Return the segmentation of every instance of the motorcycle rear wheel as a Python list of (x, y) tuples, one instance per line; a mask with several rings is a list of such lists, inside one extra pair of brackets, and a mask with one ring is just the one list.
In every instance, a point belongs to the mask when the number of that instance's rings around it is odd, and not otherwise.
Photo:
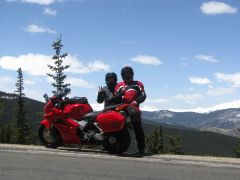
[(40, 141), (44, 146), (48, 148), (52, 148), (54, 149), (62, 145), (62, 140), (60, 134), (56, 128), (49, 129), (47, 128), (43, 125), (41, 125), (39, 129), (38, 136)]
[(128, 129), (127, 130), (126, 128), (121, 131), (112, 133), (109, 133), (105, 134), (104, 141), (103, 140), (102, 145), (109, 153), (114, 154), (120, 154), (127, 150), (128, 149), (131, 142), (131, 138)]

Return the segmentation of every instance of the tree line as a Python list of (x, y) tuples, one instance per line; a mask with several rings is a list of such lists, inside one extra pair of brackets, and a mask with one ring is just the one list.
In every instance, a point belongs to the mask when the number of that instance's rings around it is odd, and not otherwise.
[[(33, 129), (29, 120), (26, 116), (27, 111), (25, 107), (24, 99), (25, 95), (23, 91), (24, 89), (24, 82), (23, 73), (21, 67), (17, 71), (17, 81), (15, 85), (16, 87), (15, 93), (13, 97), (16, 101), (13, 110), (14, 116), (13, 114), (13, 119), (8, 122), (4, 124), (0, 124), (0, 143), (5, 143), (26, 144), (35, 144), (38, 142), (38, 138), (37, 134)], [(52, 46), (55, 52), (52, 58), (54, 61), (55, 66), (48, 65), (49, 69), (53, 71), (53, 74), (47, 72), (47, 76), (53, 78), (54, 82), (52, 85), (56, 90), (53, 90), (53, 93), (62, 89), (63, 88), (70, 86), (70, 84), (64, 84), (64, 80), (66, 76), (63, 71), (67, 69), (71, 66), (70, 65), (62, 66), (63, 60), (69, 54), (65, 53), (61, 53), (62, 48), (63, 46), (61, 36), (57, 40), (53, 42)], [(0, 102), (0, 113), (2, 112), (4, 107), (3, 105), (4, 97), (1, 97)]]

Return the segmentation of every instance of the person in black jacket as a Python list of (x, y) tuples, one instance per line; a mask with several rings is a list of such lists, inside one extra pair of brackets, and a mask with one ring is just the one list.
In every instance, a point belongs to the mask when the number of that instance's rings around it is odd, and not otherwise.
[(103, 103), (104, 101), (104, 107), (105, 107), (116, 104), (120, 103), (121, 101), (120, 97), (118, 98), (114, 97), (115, 86), (117, 85), (117, 77), (116, 73), (112, 72), (105, 74), (105, 78), (106, 86), (102, 87), (99, 87), (99, 89), (97, 97), (97, 102), (99, 103)]

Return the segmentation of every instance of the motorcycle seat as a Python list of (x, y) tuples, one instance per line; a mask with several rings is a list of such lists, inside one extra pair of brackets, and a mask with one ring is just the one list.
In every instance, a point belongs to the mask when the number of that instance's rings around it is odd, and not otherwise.
[(65, 100), (66, 103), (73, 104), (77, 103), (80, 104), (88, 104), (88, 101), (86, 97), (76, 97), (72, 98)]
[(96, 112), (91, 112), (87, 114), (86, 114), (81, 118), (84, 119), (94, 119), (98, 114), (102, 112), (103, 111), (94, 111)]

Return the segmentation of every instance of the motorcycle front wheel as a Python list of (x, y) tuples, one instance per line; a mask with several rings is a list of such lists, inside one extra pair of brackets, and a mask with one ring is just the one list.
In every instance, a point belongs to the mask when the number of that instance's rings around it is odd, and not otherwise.
[(114, 154), (118, 154), (122, 153), (127, 150), (131, 142), (131, 138), (128, 129), (127, 130), (126, 128), (121, 131), (112, 133), (106, 133), (104, 137), (104, 142), (103, 140), (102, 145), (109, 153)]
[(43, 125), (41, 125), (39, 129), (38, 136), (40, 141), (45, 147), (50, 148), (54, 148), (54, 149), (62, 145), (62, 140), (60, 135), (57, 129), (54, 128), (52, 129), (47, 128)]

